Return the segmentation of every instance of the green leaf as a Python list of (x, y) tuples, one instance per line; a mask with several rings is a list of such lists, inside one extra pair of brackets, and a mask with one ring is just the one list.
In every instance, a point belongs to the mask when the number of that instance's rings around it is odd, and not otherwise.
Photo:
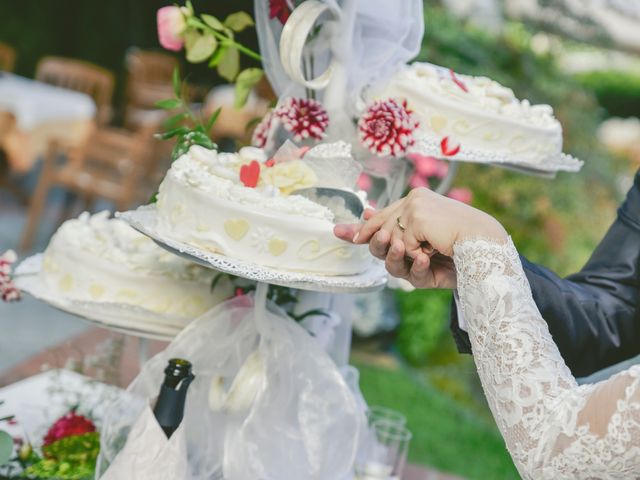
[(206, 126), (206, 131), (209, 132), (215, 123), (219, 116), (222, 110), (222, 107), (219, 107), (219, 108), (215, 110), (208, 120)]
[(217, 66), (225, 55), (228, 49), (228, 47), (224, 45), (221, 45), (214, 53), (211, 58), (208, 65), (211, 69)]
[(178, 114), (168, 118), (163, 121), (163, 125), (164, 127), (169, 129), (174, 128), (183, 120), (189, 116), (189, 112), (182, 112)]
[(12, 437), (8, 433), (4, 431), (0, 431), (0, 466), (5, 464), (11, 459), (14, 446)]
[(155, 103), (155, 107), (158, 108), (166, 110), (170, 110), (181, 107), (183, 102), (179, 99), (164, 99), (166, 100), (161, 100)]
[(190, 142), (183, 137), (177, 142), (172, 151), (171, 158), (172, 162), (176, 160), (183, 155), (187, 153), (191, 145)]
[(233, 47), (229, 47), (220, 60), (217, 66), (217, 70), (220, 76), (232, 83), (240, 71), (240, 60), (239, 51)]
[(189, 13), (189, 16), (193, 16), (194, 14), (194, 9), (191, 1), (189, 0), (188, 0), (185, 2), (185, 6)]
[(157, 203), (157, 199), (159, 191), (158, 193), (157, 191), (153, 193), (153, 194), (150, 198), (148, 203), (152, 204)]
[(245, 12), (237, 12), (230, 15), (224, 20), (224, 25), (236, 32), (240, 32), (246, 28), (254, 25), (254, 22), (251, 16)]
[(215, 51), (218, 45), (216, 38), (210, 34), (200, 34), (196, 32), (190, 32), (190, 34), (185, 36), (185, 47), (187, 51), (186, 57), (189, 62), (194, 63), (200, 63), (206, 61)]
[(263, 117), (256, 117), (247, 122), (245, 126), (245, 132), (249, 132), (260, 123)]
[(259, 82), (263, 75), (263, 71), (258, 68), (249, 68), (242, 71), (238, 76), (236, 80), (235, 91), (235, 96), (234, 107), (238, 109), (244, 106), (253, 87)]
[(180, 98), (181, 96), (181, 84), (180, 71), (178, 66), (176, 66), (173, 71), (172, 76), (172, 82), (174, 93), (176, 98)]
[(165, 140), (169, 139), (177, 135), (181, 135), (185, 134), (189, 132), (188, 128), (184, 126), (180, 126), (180, 127), (175, 128), (159, 134), (159, 138)]
[(211, 15), (205, 14), (201, 14), (201, 18), (204, 22), (206, 24), (213, 29), (217, 31), (225, 31), (226, 29), (225, 25), (219, 20), (215, 17)]
[(216, 149), (217, 145), (210, 139), (206, 133), (197, 131), (191, 131), (186, 137), (188, 138), (192, 145), (199, 145), (209, 149)]

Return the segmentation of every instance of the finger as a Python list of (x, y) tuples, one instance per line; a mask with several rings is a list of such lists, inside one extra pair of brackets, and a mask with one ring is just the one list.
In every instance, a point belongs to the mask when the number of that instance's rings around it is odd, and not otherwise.
[(416, 230), (414, 229), (412, 225), (407, 225), (402, 237), (405, 245), (406, 254), (411, 258), (415, 259), (422, 252), (422, 241), (418, 238)]
[(386, 258), (387, 254), (390, 244), (391, 237), (387, 231), (380, 230), (372, 237), (369, 243), (369, 249), (373, 256), (383, 260)]
[(360, 231), (354, 239), (354, 243), (365, 243), (369, 242), (372, 236), (373, 236), (395, 211), (399, 209), (402, 199), (392, 204), (384, 209), (377, 212), (365, 223)]
[(430, 257), (424, 253), (419, 253), (415, 258), (409, 272), (409, 279), (414, 286), (422, 288), (434, 288), (434, 280), (433, 273), (431, 269), (431, 264)]
[(362, 226), (362, 224), (336, 224), (333, 229), (335, 236), (341, 239), (349, 242), (353, 242), (354, 236), (358, 233)]
[(363, 219), (366, 221), (370, 219), (376, 214), (376, 210), (370, 208), (366, 208), (363, 214)]
[(404, 244), (400, 241), (396, 241), (392, 243), (385, 260), (385, 267), (391, 275), (397, 278), (408, 278), (410, 270), (405, 258), (405, 253)]

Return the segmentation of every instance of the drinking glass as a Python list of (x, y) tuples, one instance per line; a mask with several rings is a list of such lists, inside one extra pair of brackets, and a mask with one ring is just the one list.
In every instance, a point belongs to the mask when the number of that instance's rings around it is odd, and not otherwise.
[(371, 423), (369, 439), (363, 456), (359, 460), (356, 466), (356, 480), (400, 480), (406, 463), (407, 455), (412, 434), (406, 427), (388, 419), (379, 419)]
[(370, 406), (367, 412), (367, 416), (369, 425), (371, 425), (379, 420), (386, 420), (392, 423), (394, 423), (400, 426), (406, 426), (406, 417), (401, 413), (395, 410), (386, 407), (380, 406)]

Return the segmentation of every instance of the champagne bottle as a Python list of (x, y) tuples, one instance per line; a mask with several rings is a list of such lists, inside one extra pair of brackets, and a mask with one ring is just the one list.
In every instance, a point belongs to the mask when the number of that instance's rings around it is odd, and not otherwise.
[(158, 422), (168, 438), (173, 434), (180, 424), (183, 418), (186, 396), (189, 385), (195, 377), (191, 372), (192, 366), (189, 361), (182, 359), (176, 358), (169, 360), (168, 366), (164, 369), (165, 377), (156, 404), (153, 411)]

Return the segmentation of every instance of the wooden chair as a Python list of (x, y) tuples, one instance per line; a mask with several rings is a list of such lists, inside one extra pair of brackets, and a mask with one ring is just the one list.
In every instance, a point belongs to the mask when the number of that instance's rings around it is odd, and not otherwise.
[(12, 72), (14, 69), (16, 54), (16, 50), (12, 47), (6, 43), (0, 42), (0, 71)]
[[(65, 150), (63, 157), (59, 144), (52, 142), (44, 159), (43, 166), (27, 215), (27, 219), (20, 246), (21, 250), (27, 250), (32, 246), (34, 237), (44, 209), (49, 191), (55, 186), (60, 186), (84, 199), (86, 209), (90, 209), (94, 200), (98, 197), (112, 201), (118, 210), (124, 210), (138, 201), (146, 203), (156, 185), (147, 185), (144, 180), (151, 177), (149, 170), (150, 143), (153, 139), (151, 128), (133, 132), (107, 127), (99, 127), (90, 137), (84, 146)], [(60, 165), (58, 161), (64, 159)]]
[(113, 116), (112, 102), (114, 86), (114, 75), (109, 71), (96, 65), (79, 60), (50, 56), (40, 59), (36, 68), (36, 80), (84, 93), (90, 96), (96, 104), (97, 110), (96, 119), (99, 125), (107, 125)]
[(164, 52), (149, 50), (143, 50), (133, 47), (127, 53), (125, 61), (127, 73), (127, 84), (125, 114), (125, 125), (131, 128), (138, 128), (148, 121), (155, 122), (160, 117), (165, 116), (165, 112), (156, 109), (155, 105), (158, 101), (173, 97), (172, 77), (174, 69), (180, 65), (177, 58)]

